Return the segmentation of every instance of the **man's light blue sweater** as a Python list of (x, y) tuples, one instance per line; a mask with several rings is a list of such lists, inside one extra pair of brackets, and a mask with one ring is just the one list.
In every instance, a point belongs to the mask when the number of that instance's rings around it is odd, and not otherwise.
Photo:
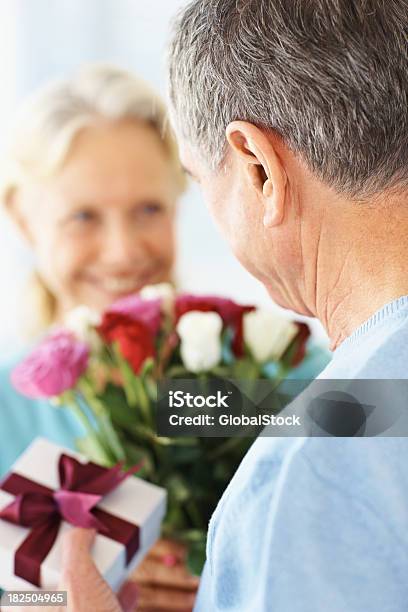
[[(206, 564), (195, 612), (235, 611), (240, 612), (402, 612), (408, 610), (408, 438), (387, 437), (363, 438), (261, 438), (254, 443), (228, 487), (210, 522)], [(406, 379), (408, 371), (408, 296), (404, 296), (383, 307), (341, 344), (321, 376), (328, 379)]]

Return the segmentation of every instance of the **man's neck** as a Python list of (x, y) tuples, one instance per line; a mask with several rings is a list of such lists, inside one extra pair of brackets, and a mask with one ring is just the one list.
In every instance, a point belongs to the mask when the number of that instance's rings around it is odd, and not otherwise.
[[(329, 334), (331, 351), (335, 349), (363, 323), (384, 305), (404, 295), (408, 295), (408, 210), (398, 205), (384, 209), (366, 207), (362, 204), (360, 214), (365, 215), (368, 222), (361, 224), (361, 219), (356, 223), (341, 227), (334, 225), (337, 236), (331, 236), (325, 231), (325, 240), (321, 241), (316, 267), (316, 314)], [(343, 236), (342, 242), (338, 237), (339, 231)], [(332, 245), (336, 245), (335, 252)]]
[(338, 301), (332, 312), (328, 314), (329, 318), (325, 327), (330, 339), (330, 349), (333, 351), (348, 337), (384, 305), (391, 302), (400, 297), (408, 294), (408, 278), (405, 283), (401, 283), (400, 287), (390, 287), (383, 291), (375, 293), (368, 290), (362, 300), (358, 295), (348, 294), (342, 301)]

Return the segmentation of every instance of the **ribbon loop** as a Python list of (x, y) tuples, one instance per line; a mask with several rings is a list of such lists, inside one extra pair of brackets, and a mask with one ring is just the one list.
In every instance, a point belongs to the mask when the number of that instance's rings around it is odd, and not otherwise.
[(76, 527), (90, 528), (94, 528), (104, 532), (104, 525), (90, 512), (102, 499), (102, 495), (95, 495), (73, 491), (67, 491), (61, 490), (56, 492), (53, 496), (61, 516), (65, 521)]
[(35, 528), (46, 523), (58, 514), (58, 510), (55, 502), (49, 496), (42, 493), (25, 493), (18, 496), (0, 512), (0, 518), (16, 525)]

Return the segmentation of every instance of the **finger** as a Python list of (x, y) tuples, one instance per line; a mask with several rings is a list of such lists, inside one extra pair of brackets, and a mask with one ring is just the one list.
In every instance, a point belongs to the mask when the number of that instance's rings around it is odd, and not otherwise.
[(198, 589), (199, 578), (190, 574), (184, 564), (179, 564), (172, 567), (168, 567), (160, 560), (153, 558), (146, 558), (143, 562), (137, 569), (133, 577), (139, 585), (144, 584), (162, 585), (181, 589), (194, 590)]
[(179, 591), (175, 589), (155, 588), (156, 587), (142, 586), (139, 590), (138, 604), (136, 608), (137, 612), (191, 612), (194, 606), (195, 600), (195, 593), (183, 591)]
[(95, 537), (95, 531), (79, 528), (74, 528), (65, 534), (63, 541), (61, 584), (59, 589), (68, 591), (68, 612), (89, 612), (89, 610), (95, 610), (107, 612), (121, 612), (120, 605), (116, 596), (98, 570), (91, 556), (90, 550)]
[(118, 595), (119, 602), (124, 612), (132, 612), (135, 610), (139, 595), (139, 588), (137, 584), (133, 581), (129, 581), (124, 583), (119, 592)]
[(74, 528), (64, 534), (63, 542), (62, 563), (64, 567), (70, 565), (75, 566), (78, 562), (82, 563), (91, 559), (91, 548), (94, 542), (96, 534), (96, 530), (92, 529)]

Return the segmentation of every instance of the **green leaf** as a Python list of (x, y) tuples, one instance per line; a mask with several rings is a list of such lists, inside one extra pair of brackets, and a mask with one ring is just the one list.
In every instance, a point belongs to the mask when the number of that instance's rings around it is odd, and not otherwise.
[(154, 359), (150, 357), (146, 359), (142, 367), (141, 374), (140, 374), (142, 378), (144, 378), (152, 372), (154, 368), (155, 362), (154, 364)]
[(250, 358), (242, 358), (244, 359), (237, 360), (233, 366), (233, 377), (239, 379), (245, 379), (250, 380), (256, 379), (260, 377), (261, 367), (257, 362)]
[(184, 513), (180, 504), (171, 503), (169, 502), (168, 506), (168, 510), (164, 519), (162, 526), (161, 532), (164, 537), (168, 537), (177, 539), (178, 534), (182, 535), (184, 533), (183, 529), (185, 528), (185, 517)]
[(230, 376), (231, 372), (231, 367), (223, 366), (215, 366), (211, 371), (211, 375), (222, 378), (227, 378)]
[(79, 452), (83, 454), (92, 461), (100, 465), (107, 466), (112, 466), (112, 460), (106, 452), (102, 445), (98, 444), (94, 438), (88, 437), (81, 437), (83, 438), (78, 438), (74, 441)]
[(206, 542), (206, 531), (204, 531), (200, 529), (188, 529), (183, 532), (182, 538), (185, 543), (199, 543), (203, 541)]
[(131, 380), (134, 378), (134, 373), (130, 365), (122, 355), (119, 346), (116, 341), (113, 345), (113, 350), (114, 356), (122, 376), (123, 386), (124, 391), (128, 402), (130, 407), (135, 407), (137, 404), (138, 398)]
[(142, 463), (141, 469), (137, 474), (138, 477), (149, 480), (155, 480), (157, 472), (151, 452), (147, 449), (126, 440), (123, 441), (123, 446), (126, 457), (126, 467), (128, 468), (140, 463)]
[(204, 534), (203, 538), (199, 541), (190, 544), (188, 551), (186, 562), (188, 568), (193, 575), (200, 576), (203, 570), (206, 558), (206, 539)]
[(135, 422), (131, 424), (128, 430), (130, 436), (136, 441), (140, 442), (144, 441), (153, 444), (157, 444), (158, 439), (154, 431), (150, 428), (140, 423)]
[(133, 384), (135, 394), (137, 398), (137, 404), (144, 421), (148, 426), (154, 427), (155, 421), (152, 405), (150, 401), (147, 393), (142, 379), (137, 376), (133, 376), (132, 382)]
[(117, 434), (111, 422), (109, 412), (105, 404), (95, 393), (91, 382), (85, 379), (80, 382), (78, 387), (83, 396), (86, 403), (93, 412), (98, 426), (97, 434), (100, 438), (106, 448), (109, 449), (110, 453), (115, 461), (119, 461), (125, 459), (121, 444)]
[(114, 455), (117, 461), (124, 461), (126, 457), (125, 456), (124, 450), (117, 434), (111, 422), (109, 414), (103, 414), (99, 416), (98, 421), (100, 429), (100, 432), (103, 437)]
[(158, 444), (166, 446), (181, 447), (191, 447), (197, 445), (197, 438), (188, 437), (182, 438), (174, 438), (162, 437), (156, 436), (156, 440)]
[(193, 376), (184, 366), (180, 365), (175, 365), (168, 368), (168, 369), (165, 373), (165, 377), (168, 378), (185, 378), (187, 379), (193, 377)]
[(149, 398), (152, 403), (156, 403), (157, 401), (157, 394), (158, 396), (157, 387), (157, 382), (149, 377), (146, 377), (144, 381), (145, 383), (146, 392)]
[(99, 396), (100, 400), (105, 404), (113, 424), (115, 428), (119, 429), (123, 428), (125, 429), (137, 421), (137, 414), (134, 409), (130, 408), (122, 388), (110, 383), (107, 386), (103, 395)]
[(167, 481), (167, 487), (169, 491), (175, 500), (182, 503), (190, 498), (190, 491), (188, 486), (184, 480), (181, 476), (175, 473)]
[(194, 440), (194, 445), (183, 446), (179, 445), (178, 446), (174, 445), (171, 451), (173, 455), (174, 461), (177, 465), (190, 464), (195, 461), (201, 459), (202, 452), (198, 444)]

